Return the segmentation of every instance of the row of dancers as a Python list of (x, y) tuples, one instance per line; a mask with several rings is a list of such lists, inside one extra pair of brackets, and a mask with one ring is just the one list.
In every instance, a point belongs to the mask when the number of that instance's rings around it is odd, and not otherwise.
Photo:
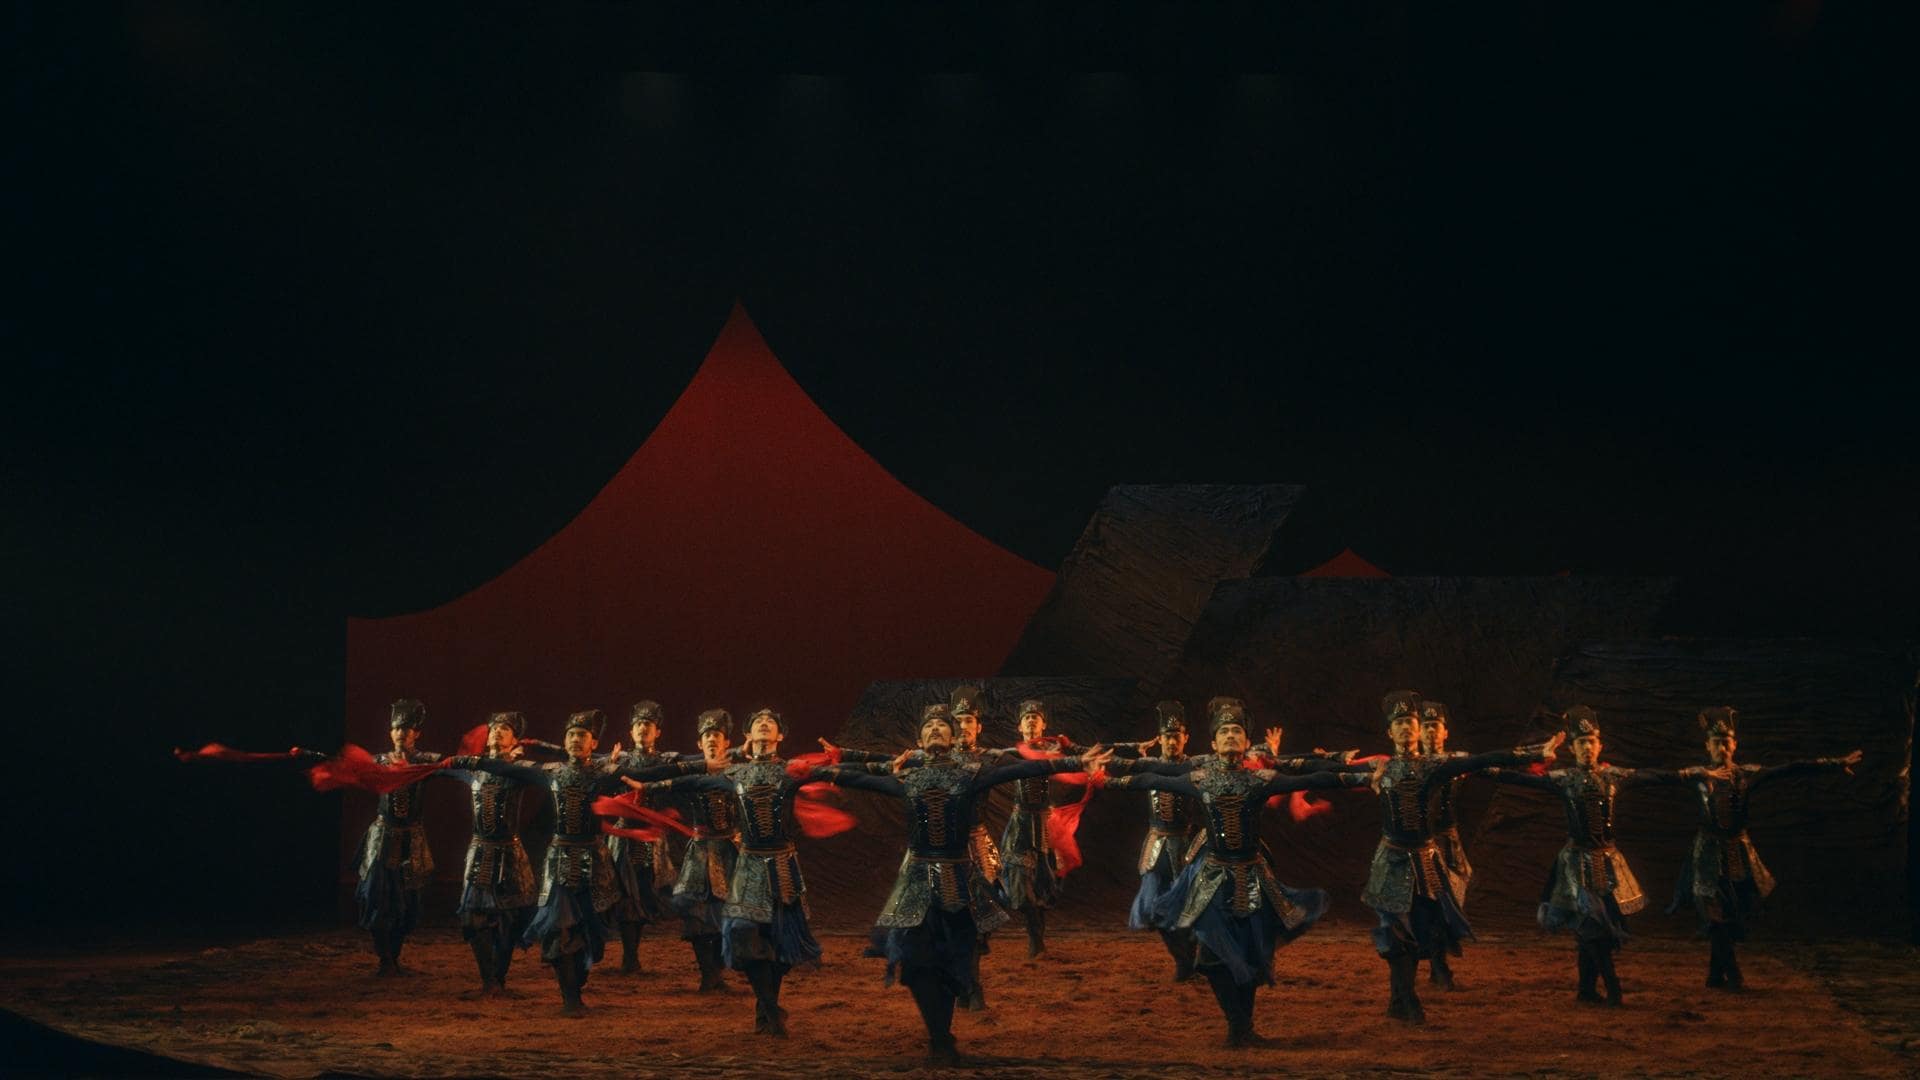
[[(1311, 927), (1327, 909), (1326, 891), (1281, 883), (1260, 833), (1265, 810), (1312, 790), (1365, 789), (1377, 798), (1383, 826), (1361, 897), (1379, 918), (1371, 938), (1389, 973), (1388, 1016), (1423, 1023), (1416, 968), (1425, 959), (1435, 986), (1457, 988), (1448, 960), (1473, 936), (1464, 905), (1472, 873), (1452, 809), (1456, 784), (1473, 774), (1542, 791), (1562, 802), (1569, 836), (1554, 860), (1537, 919), (1575, 941), (1578, 1000), (1618, 1006), (1623, 996), (1613, 957), (1646, 898), (1613, 837), (1616, 797), (1632, 787), (1687, 784), (1698, 795), (1699, 825), (1674, 898), (1696, 910), (1710, 942), (1707, 987), (1736, 990), (1745, 984), (1734, 949), (1774, 883), (1746, 832), (1750, 793), (1777, 776), (1857, 765), (1860, 753), (1769, 767), (1735, 764), (1738, 712), (1722, 705), (1699, 713), (1708, 764), (1676, 769), (1629, 769), (1603, 764), (1600, 718), (1582, 705), (1559, 716), (1561, 729), (1543, 744), (1477, 755), (1447, 751), (1447, 708), (1413, 691), (1393, 691), (1381, 701), (1390, 753), (1360, 759), (1354, 751), (1281, 756), (1278, 728), (1255, 742), (1243, 701), (1216, 697), (1204, 709), (1211, 752), (1188, 756), (1189, 728), (1181, 702), (1158, 703), (1156, 736), (1141, 743), (1083, 748), (1047, 731), (1047, 705), (1031, 699), (1016, 708), (1021, 742), (1001, 750), (979, 746), (981, 689), (965, 685), (922, 711), (916, 746), (898, 752), (843, 749), (821, 740), (821, 752), (782, 757), (787, 721), (772, 708), (748, 716), (739, 747), (728, 711), (706, 710), (696, 720), (697, 754), (661, 752), (662, 709), (644, 700), (630, 712), (631, 748), (599, 753), (606, 720), (598, 709), (571, 714), (558, 745), (528, 738), (522, 713), (496, 712), (450, 757), (418, 749), (427, 710), (412, 698), (391, 705), (389, 753), (246, 755), (213, 744), (182, 759), (293, 759), (309, 764), (316, 787), (352, 785), (379, 793), (378, 808), (360, 849), (356, 899), (384, 978), (408, 973), (399, 960), (432, 870), (420, 786), (438, 776), (467, 786), (473, 814), (458, 914), (486, 995), (504, 990), (514, 948), (536, 945), (554, 972), (565, 1016), (585, 1015), (582, 987), (617, 932), (625, 972), (636, 972), (643, 927), (677, 913), (706, 993), (725, 989), (723, 969), (742, 973), (754, 991), (756, 1033), (786, 1036), (780, 988), (789, 970), (819, 964), (795, 838), (843, 831), (853, 820), (815, 797), (824, 783), (904, 800), (907, 849), (866, 951), (910, 991), (927, 1029), (931, 1059), (958, 1060), (951, 1020), (956, 1007), (986, 1008), (979, 962), (994, 932), (1021, 916), (1032, 956), (1045, 952), (1045, 915), (1077, 853), (1073, 833), (1081, 803), (1056, 807), (1051, 785), (1061, 780), (1150, 793), (1130, 926), (1157, 931), (1174, 961), (1174, 980), (1206, 979), (1226, 1021), (1228, 1046), (1256, 1046), (1255, 993), (1273, 982), (1273, 952)], [(537, 877), (519, 836), (521, 792), (544, 791), (555, 824)], [(1010, 784), (1013, 805), (997, 845), (979, 813), (987, 792)], [(677, 871), (669, 854), (669, 832), (685, 836)], [(1572, 764), (1550, 767), (1564, 746)]]

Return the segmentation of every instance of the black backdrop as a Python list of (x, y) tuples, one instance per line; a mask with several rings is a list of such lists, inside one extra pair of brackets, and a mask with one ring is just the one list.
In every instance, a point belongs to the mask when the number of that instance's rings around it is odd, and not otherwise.
[(1901, 87), (1875, 7), (1795, 0), (1690, 12), (1364, 4), (1311, 8), (1013, 4), (967, 19), (940, 5), (608, 8), (566, 16), (348, 14), (249, 7), (14, 5), (9, 228), (21, 277), (7, 287), (5, 589), (21, 857), (6, 860), (6, 893), (23, 915), (102, 928), (332, 915), (338, 806), (285, 775), (185, 772), (164, 757), (172, 744), (329, 745), (340, 737), (343, 618), (426, 608), (492, 577), (562, 525), (641, 442), (691, 373), (736, 297), (826, 412), (907, 484), (990, 538), (1043, 565), (1058, 565), (1106, 485), (1122, 481), (1304, 481), (1312, 490), (1269, 569), (1294, 573), (1349, 545), (1397, 574), (1655, 573), (1685, 578), (1676, 628), (1714, 634), (1912, 636), (1920, 581), (1911, 370), (1898, 333)]

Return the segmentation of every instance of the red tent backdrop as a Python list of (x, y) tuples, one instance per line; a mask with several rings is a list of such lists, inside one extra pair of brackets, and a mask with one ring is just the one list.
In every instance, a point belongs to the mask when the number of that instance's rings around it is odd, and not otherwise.
[(780, 708), (798, 740), (833, 732), (872, 679), (995, 672), (1051, 586), (1054, 576), (982, 538), (902, 485), (831, 422), (776, 360), (742, 308), (736, 306), (703, 365), (652, 435), (573, 522), (499, 577), (433, 610), (389, 618), (348, 620), (347, 738), (377, 747), (385, 744), (386, 705), (397, 696), (420, 697), (430, 708), (425, 747), (445, 748), (492, 709), (521, 708), (536, 735), (556, 739), (565, 713), (588, 706), (607, 710), (610, 737), (625, 737), (626, 709), (643, 696), (665, 705), (667, 744), (692, 749), (691, 720), (703, 708)]

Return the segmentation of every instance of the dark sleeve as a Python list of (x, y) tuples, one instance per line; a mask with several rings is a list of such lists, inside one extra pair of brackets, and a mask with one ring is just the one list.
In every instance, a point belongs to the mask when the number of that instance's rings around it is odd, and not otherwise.
[(1676, 785), (1690, 779), (1683, 775), (1681, 770), (1673, 769), (1640, 768), (1634, 769), (1622, 768), (1617, 770), (1619, 774), (1619, 782), (1622, 789), (1641, 787)]
[(897, 754), (892, 754), (839, 747), (840, 764), (863, 764), (890, 763)]
[[(721, 791), (726, 792), (733, 790), (732, 780), (723, 773), (703, 772), (697, 775), (684, 774), (642, 783), (642, 790), (649, 792), (667, 791), (688, 792)], [(657, 772), (657, 769), (640, 771)]]
[(523, 754), (530, 760), (541, 762), (560, 763), (566, 761), (567, 755), (563, 747), (545, 740), (533, 739), (524, 739), (519, 741), (518, 745), (523, 748)]
[(1523, 765), (1539, 759), (1539, 754), (1520, 750), (1512, 750), (1469, 755), (1443, 760), (1428, 773), (1429, 782), (1436, 780), (1449, 779), (1493, 767)]
[(904, 797), (907, 792), (899, 779), (889, 774), (877, 774), (860, 767), (834, 766), (816, 770), (813, 777), (843, 787), (865, 790)]
[(1167, 761), (1162, 759), (1141, 757), (1137, 759), (1126, 760), (1124, 766), (1116, 770), (1110, 762), (1108, 769), (1113, 775), (1133, 775), (1149, 773), (1166, 776), (1183, 776), (1191, 772), (1195, 767), (1193, 760), (1189, 759), (1178, 762)]
[(1136, 744), (1126, 743), (1119, 743), (1112, 746), (1114, 758), (1120, 760), (1143, 760), (1148, 757)]
[(470, 760), (472, 769), (508, 778), (520, 783), (544, 787), (548, 781), (546, 771), (538, 765), (526, 764), (493, 758), (456, 759), (456, 767)]
[(1756, 786), (1779, 778), (1808, 775), (1832, 769), (1845, 768), (1845, 762), (1839, 758), (1818, 758), (1759, 768), (1751, 778), (1750, 784)]
[(646, 767), (616, 766), (609, 770), (609, 774), (639, 781), (657, 781), (669, 778), (686, 776), (707, 772), (703, 758), (697, 761), (680, 760)]
[(1559, 783), (1549, 775), (1535, 774), (1525, 769), (1491, 768), (1484, 771), (1484, 775), (1501, 783), (1543, 791), (1557, 793), (1561, 790)]
[(1318, 771), (1309, 773), (1294, 774), (1278, 773), (1265, 783), (1253, 797), (1261, 802), (1278, 794), (1311, 789), (1325, 789), (1363, 786), (1370, 779), (1358, 773), (1329, 771)]
[(1196, 798), (1202, 797), (1200, 792), (1187, 776), (1143, 772), (1124, 776), (1112, 777), (1106, 782), (1109, 788), (1168, 791)]
[(1053, 758), (1025, 759), (981, 768), (975, 775), (971, 787), (976, 790), (1015, 780), (1080, 770), (1084, 767), (1079, 756)]

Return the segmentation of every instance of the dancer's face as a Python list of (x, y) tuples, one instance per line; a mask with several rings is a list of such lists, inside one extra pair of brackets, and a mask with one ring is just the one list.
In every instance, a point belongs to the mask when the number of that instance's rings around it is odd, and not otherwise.
[(489, 754), (495, 756), (507, 756), (517, 746), (518, 740), (511, 726), (503, 723), (489, 724), (487, 733), (486, 748)]
[(1447, 726), (1444, 719), (1435, 714), (1431, 717), (1423, 720), (1420, 727), (1422, 748), (1423, 753), (1436, 755), (1444, 752), (1448, 734)]
[(1390, 742), (1401, 751), (1408, 753), (1417, 753), (1421, 734), (1421, 723), (1416, 713), (1408, 712), (1394, 717), (1389, 724), (1388, 731)]
[(1248, 745), (1246, 731), (1242, 725), (1235, 723), (1223, 723), (1215, 730), (1212, 743), (1215, 752), (1222, 755), (1235, 754), (1244, 754)]
[(980, 731), (980, 722), (977, 715), (971, 712), (954, 716), (955, 728), (955, 745), (969, 747), (976, 746)]
[(634, 747), (642, 751), (651, 751), (657, 743), (660, 733), (657, 723), (650, 719), (633, 721), (630, 732)]
[(750, 724), (747, 735), (749, 749), (758, 754), (770, 754), (776, 750), (782, 737), (778, 722), (770, 717), (762, 716), (754, 719)]
[(1166, 758), (1175, 758), (1182, 755), (1189, 738), (1188, 732), (1183, 728), (1175, 728), (1161, 733), (1159, 740), (1161, 755)]
[(1569, 745), (1575, 763), (1588, 769), (1598, 764), (1602, 748), (1601, 741), (1597, 734), (1583, 734), (1574, 738)]
[(711, 728), (699, 735), (699, 745), (704, 757), (709, 761), (718, 761), (724, 759), (730, 746), (730, 742), (726, 734), (716, 728)]
[(390, 739), (395, 752), (405, 753), (413, 750), (417, 745), (419, 738), (419, 728), (395, 725), (390, 728)]
[(924, 722), (920, 734), (920, 745), (923, 750), (937, 750), (952, 749), (955, 735), (953, 725), (941, 717), (933, 717)]
[(583, 759), (589, 757), (597, 746), (597, 740), (591, 732), (581, 727), (570, 727), (563, 733), (563, 747), (568, 755), (576, 759)]
[(1019, 730), (1023, 740), (1029, 742), (1036, 741), (1044, 736), (1046, 729), (1046, 719), (1044, 715), (1036, 712), (1029, 712), (1022, 715), (1019, 720)]
[(1715, 767), (1728, 766), (1732, 764), (1737, 744), (1737, 740), (1732, 733), (1710, 736), (1706, 742), (1706, 752), (1710, 763)]

